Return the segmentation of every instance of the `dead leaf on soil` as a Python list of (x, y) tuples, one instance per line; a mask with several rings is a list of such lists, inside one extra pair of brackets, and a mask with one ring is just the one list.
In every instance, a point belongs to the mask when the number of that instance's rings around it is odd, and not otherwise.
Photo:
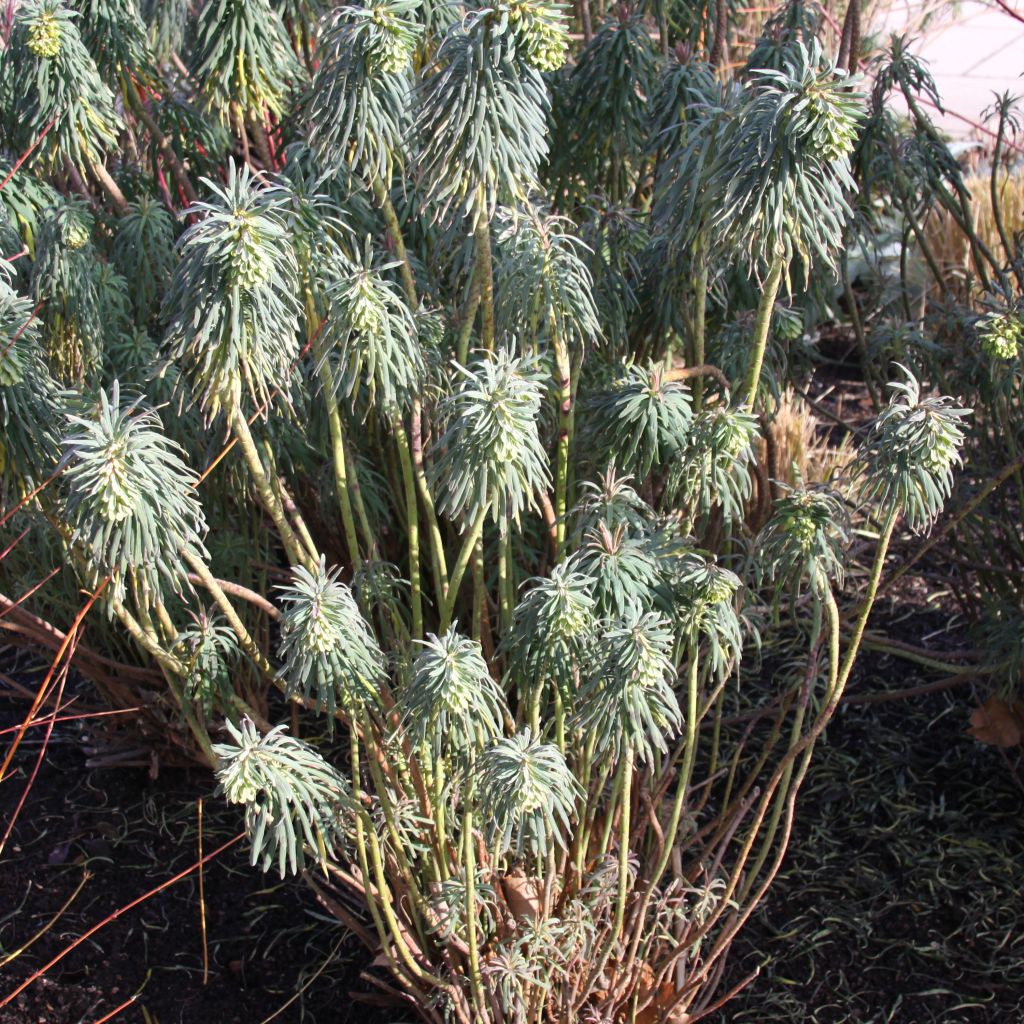
[(1008, 748), (1020, 745), (1024, 740), (1024, 701), (1017, 700), (1011, 703), (997, 697), (991, 697), (981, 706), (973, 710), (970, 716), (970, 728), (966, 731), (981, 742), (1001, 748)]

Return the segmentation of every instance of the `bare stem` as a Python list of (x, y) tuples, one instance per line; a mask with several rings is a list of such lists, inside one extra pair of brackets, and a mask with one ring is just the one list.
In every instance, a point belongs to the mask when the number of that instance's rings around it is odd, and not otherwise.
[(764, 356), (767, 344), (775, 301), (780, 287), (784, 265), (783, 257), (776, 256), (769, 269), (769, 273), (764, 285), (757, 313), (750, 361), (744, 391), (744, 408), (748, 411), (753, 408), (756, 398)]

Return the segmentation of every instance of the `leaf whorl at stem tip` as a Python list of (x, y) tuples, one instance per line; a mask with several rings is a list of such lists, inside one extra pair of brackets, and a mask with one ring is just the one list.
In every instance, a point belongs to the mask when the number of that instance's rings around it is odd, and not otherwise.
[(117, 381), (108, 395), (101, 391), (93, 407), (66, 417), (73, 431), (62, 440), (68, 467), (64, 475), (66, 494), (64, 512), (75, 542), (81, 544), (90, 564), (99, 575), (113, 575), (113, 595), (123, 595), (130, 579), (144, 584), (152, 598), (160, 596), (166, 584), (175, 593), (188, 584), (180, 553), (183, 548), (204, 559), (205, 515), (194, 491), (195, 473), (184, 463), (182, 450), (163, 435), (158, 413), (143, 406), (141, 397), (123, 404)]
[(949, 397), (922, 397), (920, 383), (906, 367), (900, 367), (905, 379), (889, 384), (894, 393), (888, 405), (874, 422), (857, 455), (854, 468), (864, 498), (879, 502), (887, 514), (902, 514), (913, 531), (920, 532), (932, 527), (952, 489), (954, 467), (960, 464), (959, 450), (964, 440), (963, 422), (971, 413), (970, 409), (957, 407)]
[(386, 677), (384, 658), (348, 587), (339, 580), (339, 569), (327, 570), (325, 558), (321, 557), (319, 565), (312, 571), (302, 566), (293, 567), (293, 582), (279, 588), (283, 609), (279, 653), (284, 663), (281, 672), (286, 682), (288, 694), (314, 700), (317, 709), (328, 716), (329, 727), (333, 727), (333, 717), (339, 707), (357, 718), (363, 710), (379, 705), (381, 684)]
[(599, 668), (581, 691), (572, 725), (595, 736), (597, 749), (619, 759), (631, 751), (639, 761), (650, 762), (657, 752), (667, 752), (667, 742), (683, 724), (682, 715), (672, 684), (677, 674), (671, 656), (674, 638), (667, 620), (656, 613), (644, 611), (638, 602), (631, 602), (620, 619), (613, 621), (603, 633), (603, 659)]
[(486, 512), (496, 522), (517, 521), (523, 510), (535, 507), (537, 489), (546, 491), (550, 485), (549, 461), (538, 431), (538, 421), (543, 395), (541, 377), (534, 360), (519, 358), (502, 349), (466, 367), (455, 366), (461, 378), (458, 388), (442, 405), (441, 413), (448, 426), (435, 445), (434, 478), (441, 490), (437, 508), (452, 519), (463, 513), (470, 523)]
[(245, 828), (251, 844), (251, 862), (266, 871), (275, 863), (280, 877), (302, 870), (309, 848), (322, 864), (346, 836), (346, 817), (352, 810), (352, 799), (348, 782), (313, 747), (287, 734), (282, 724), (261, 737), (252, 720), (245, 717), (238, 727), (224, 722), (232, 742), (216, 745), (218, 789), (229, 802), (245, 805)]
[(459, 759), (471, 759), (492, 739), (500, 735), (507, 710), (504, 695), (492, 678), (479, 643), (457, 633), (453, 624), (443, 636), (427, 635), (413, 661), (411, 677), (398, 699), (398, 708), (403, 726), (415, 739), (439, 759), (445, 751)]
[[(285, 385), (299, 352), (297, 327), (301, 310), (298, 268), (285, 217), (285, 198), (279, 193), (258, 187), (248, 168), (230, 164), (226, 184), (205, 181), (213, 196), (190, 209), (201, 217), (186, 230), (179, 241), (180, 257), (163, 303), (163, 318), (170, 324), (165, 341), (170, 358), (182, 367), (191, 386), (191, 398), (210, 420), (223, 412), (230, 414), (246, 396), (258, 408), (269, 405), (271, 389)], [(287, 386), (282, 399), (288, 401)]]
[(488, 840), (502, 852), (513, 849), (519, 857), (526, 851), (543, 860), (553, 845), (565, 848), (576, 805), (584, 794), (557, 747), (542, 743), (527, 728), (514, 736), (497, 740), (483, 751), (477, 764), (476, 797), (487, 825)]

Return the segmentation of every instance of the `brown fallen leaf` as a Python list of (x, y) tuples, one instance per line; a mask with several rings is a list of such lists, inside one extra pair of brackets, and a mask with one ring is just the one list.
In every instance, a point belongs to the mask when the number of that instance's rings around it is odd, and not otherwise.
[(969, 734), (984, 743), (1000, 748), (1009, 748), (1020, 745), (1024, 740), (1024, 701), (1017, 700), (1011, 703), (997, 697), (991, 697), (982, 705), (971, 712)]
[(660, 987), (657, 995), (651, 1004), (637, 1014), (634, 1019), (634, 1024), (657, 1024), (662, 1018), (663, 1013), (668, 1012), (666, 1019), (670, 1024), (687, 1024), (691, 1016), (680, 1008), (671, 1009), (678, 995), (678, 991), (672, 982), (667, 982)]

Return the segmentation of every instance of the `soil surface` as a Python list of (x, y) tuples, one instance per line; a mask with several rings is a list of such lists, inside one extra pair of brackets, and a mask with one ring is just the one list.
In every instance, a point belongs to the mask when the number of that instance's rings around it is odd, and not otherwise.
[[(782, 873), (732, 953), (731, 978), (733, 985), (761, 966), (760, 975), (723, 1013), (719, 1024), (1007, 1024), (1024, 1020), (1024, 910), (1019, 889), (1024, 859), (1024, 805), (1019, 756), (1010, 758), (965, 734), (974, 695), (965, 687), (909, 701), (845, 706), (831, 725), (801, 792), (794, 832)], [(850, 696), (915, 684), (898, 663), (881, 672), (877, 663)]]
[[(965, 735), (971, 687), (893, 703), (857, 703), (867, 695), (916, 683), (904, 664), (872, 654), (852, 683), (851, 702), (831, 726), (804, 787), (789, 856), (773, 891), (733, 949), (731, 971), (733, 984), (760, 967), (760, 976), (711, 1024), (1001, 1024), (1024, 1019), (1024, 914), (1018, 885), (1024, 857), (1024, 803), (1015, 761)], [(213, 858), (204, 868), (202, 905), (196, 871), (97, 931), (0, 1011), (0, 1024), (97, 1024), (133, 996), (138, 996), (115, 1019), (146, 1024), (216, 1024), (396, 1022), (411, 1015), (374, 1009), (353, 1000), (367, 955), (316, 903), (305, 886), (250, 869), (242, 842)], [(203, 798), (205, 854), (239, 833), (240, 815), (211, 796), (208, 775), (164, 768), (155, 779), (144, 768), (88, 768), (79, 724), (58, 726), (42, 760), (38, 777), (0, 864), (0, 962), (31, 941), (31, 946), (0, 970), (0, 999), (105, 917), (196, 863), (199, 799)], [(0, 822), (7, 823), (39, 752), (39, 737), (29, 734), (18, 757), (19, 772), (0, 789)], [(20, 704), (0, 709), (0, 730), (18, 722), (25, 711)], [(201, 905), (205, 910), (208, 969), (204, 984)], [(917, 616), (913, 633), (920, 639), (929, 618)]]
[[(210, 860), (203, 869), (203, 903), (196, 871), (107, 924), (0, 1010), (0, 1024), (96, 1024), (135, 995), (138, 999), (116, 1016), (117, 1021), (157, 1024), (237, 1024), (370, 1021), (373, 1013), (348, 998), (366, 958), (358, 944), (320, 910), (307, 887), (251, 869), (243, 840)], [(88, 769), (80, 729), (72, 725), (56, 727), (28, 800), (0, 861), (0, 1001), (92, 926), (198, 861), (198, 801), (203, 800), (203, 853), (208, 854), (240, 832), (241, 816), (212, 795), (211, 777), (197, 771), (161, 770), (156, 779), (139, 767)], [(17, 755), (18, 770), (0, 788), (0, 822), (5, 830), (38, 756), (41, 737), (28, 734)], [(21, 705), (0, 707), (0, 730), (20, 722), (26, 709)], [(205, 983), (201, 907), (205, 907), (207, 969)], [(5, 960), (31, 941), (29, 948), (3, 967)]]

